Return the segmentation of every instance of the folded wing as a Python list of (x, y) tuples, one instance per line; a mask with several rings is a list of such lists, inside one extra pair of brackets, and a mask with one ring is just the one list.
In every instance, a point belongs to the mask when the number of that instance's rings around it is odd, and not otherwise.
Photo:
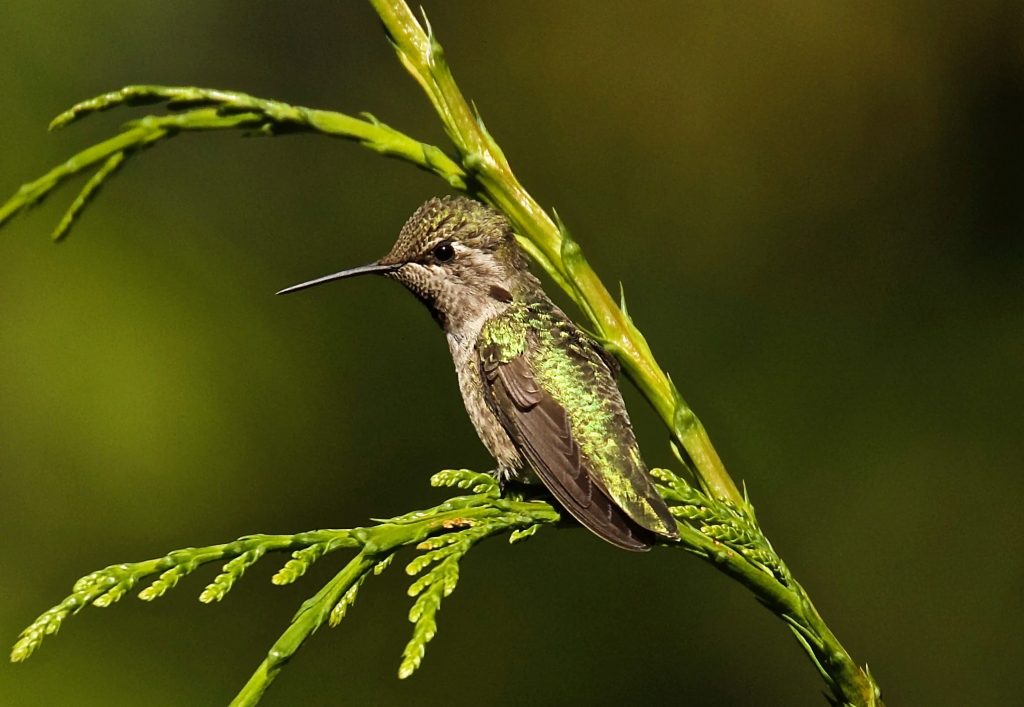
[(539, 384), (526, 352), (504, 361), (494, 352), (483, 352), (481, 368), (486, 398), (511, 439), (543, 483), (565, 509), (582, 524), (600, 537), (623, 549), (641, 551), (649, 549), (653, 543), (655, 534), (635, 521), (616, 504), (602, 488), (591, 464), (573, 435), (570, 417), (562, 405)]

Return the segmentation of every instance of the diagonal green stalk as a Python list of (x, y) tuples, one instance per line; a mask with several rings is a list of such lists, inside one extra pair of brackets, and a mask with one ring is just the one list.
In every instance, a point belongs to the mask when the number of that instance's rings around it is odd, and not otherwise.
[(442, 47), (428, 27), (424, 31), (407, 5), (400, 0), (370, 0), (389, 34), (399, 59), (426, 92), (456, 148), (478, 196), (496, 206), (509, 217), (530, 252), (578, 304), (595, 329), (604, 346), (619, 359), (625, 372), (651, 403), (686, 452), (703, 487), (720, 498), (741, 504), (743, 498), (725, 469), (704, 428), (655, 359), (643, 335), (613, 299), (566, 230), (542, 209), (515, 177), (501, 149), (487, 131), (481, 119), (461, 94), (446, 62)]
[[(617, 357), (626, 372), (654, 407), (685, 452), (689, 465), (712, 501), (748, 514), (755, 527), (752, 511), (726, 471), (702, 424), (681, 396), (668, 375), (659, 367), (647, 342), (626, 313), (615, 302), (561, 222), (550, 218), (517, 180), (500, 148), (484, 127), (483, 121), (462, 95), (445, 60), (443, 50), (425, 17), (422, 27), (403, 0), (369, 0), (383, 21), (400, 61), (423, 88), (442, 121), (478, 194), (508, 215), (530, 251), (549, 272), (557, 273), (556, 280), (569, 292), (591, 322), (604, 346)], [(837, 704), (880, 705), (879, 691), (868, 673), (856, 664), (825, 624), (800, 585), (790, 579), (785, 585), (770, 575), (767, 582), (762, 571), (739, 556), (731, 556), (722, 544), (691, 528), (684, 533), (683, 544), (720, 563), (720, 568), (752, 590), (766, 605), (788, 621), (832, 691)]]
[(831, 691), (833, 704), (873, 707), (883, 707), (878, 687), (866, 670), (859, 667), (827, 626), (805, 591), (773, 548), (757, 522), (750, 501), (742, 507), (702, 494), (667, 469), (654, 469), (651, 473), (657, 480), (659, 490), (679, 521), (680, 546), (706, 559), (721, 571), (752, 591), (758, 600), (785, 621)]
[(273, 645), (265, 658), (254, 673), (231, 702), (231, 707), (249, 707), (258, 703), (279, 672), (301, 647), (302, 643), (327, 621), (333, 608), (347, 591), (369, 572), (377, 561), (376, 556), (363, 550), (358, 553), (344, 568), (312, 597), (304, 602), (286, 630)]

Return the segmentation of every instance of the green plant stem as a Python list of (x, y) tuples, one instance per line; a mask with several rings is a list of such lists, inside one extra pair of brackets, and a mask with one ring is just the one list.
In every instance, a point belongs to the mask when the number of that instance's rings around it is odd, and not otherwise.
[[(209, 563), (236, 557), (257, 549), (263, 552), (286, 551), (324, 543), (330, 550), (359, 546), (348, 530), (321, 530), (291, 535), (250, 535), (228, 543), (174, 551), (160, 558), (134, 563), (120, 563), (92, 573), (76, 582), (73, 593), (60, 603), (43, 614), (23, 632), (11, 652), (11, 661), (18, 662), (27, 659), (38, 647), (45, 636), (56, 633), (67, 617), (90, 605), (105, 607), (112, 605), (135, 587), (140, 580), (159, 574), (162, 578), (139, 593), (142, 599), (151, 600), (160, 596), (182, 577)], [(164, 579), (166, 572), (173, 572), (168, 581)]]
[(700, 556), (750, 590), (759, 601), (785, 621), (829, 688), (834, 704), (861, 707), (883, 707), (879, 689), (866, 669), (861, 669), (827, 626), (808, 596), (766, 538), (755, 518), (753, 507), (749, 502), (740, 507), (700, 493), (666, 469), (654, 469), (651, 473), (657, 480), (659, 490), (679, 520), (680, 546)]
[(20, 212), (38, 203), (63, 182), (100, 164), (105, 165), (88, 184), (55, 231), (55, 239), (65, 235), (87, 200), (121, 163), (125, 157), (181, 132), (240, 129), (251, 135), (271, 135), (289, 132), (313, 132), (354, 141), (380, 154), (406, 161), (441, 177), (454, 189), (467, 189), (465, 171), (438, 147), (417, 141), (366, 114), (361, 119), (337, 112), (293, 106), (236, 92), (202, 88), (138, 85), (128, 87), (79, 103), (53, 120), (50, 129), (61, 128), (89, 114), (119, 106), (165, 101), (172, 107), (194, 106), (190, 110), (174, 115), (150, 116), (128, 123), (122, 133), (80, 152), (34, 181), (24, 184), (0, 209), (0, 226)]
[(313, 634), (328, 618), (333, 608), (349, 588), (363, 577), (377, 563), (375, 557), (364, 550), (358, 553), (341, 571), (311, 598), (304, 602), (286, 630), (273, 645), (265, 658), (254, 673), (231, 702), (231, 707), (247, 707), (257, 704), (266, 690), (286, 663), (291, 659), (307, 638)]
[(747, 560), (742, 554), (688, 526), (680, 524), (681, 544), (685, 549), (702, 555), (721, 571), (752, 591), (761, 603), (785, 620), (829, 687), (836, 704), (864, 707), (883, 707), (877, 687), (865, 671), (860, 668), (825, 623), (802, 587), (794, 580), (784, 583)]
[(409, 618), (417, 625), (403, 656), (399, 677), (407, 677), (419, 667), (427, 643), (435, 633), (435, 616), (441, 600), (455, 588), (459, 560), (479, 541), (498, 534), (510, 534), (510, 540), (531, 535), (539, 526), (557, 523), (561, 515), (547, 502), (501, 498), (492, 477), (464, 470), (450, 470), (434, 475), (432, 485), (472, 489), (472, 495), (454, 497), (434, 507), (385, 520), (368, 527), (320, 530), (288, 535), (249, 535), (229, 543), (177, 550), (154, 560), (113, 565), (85, 576), (76, 582), (71, 595), (44, 613), (23, 631), (10, 656), (16, 663), (27, 659), (48, 635), (55, 634), (67, 618), (88, 606), (108, 607), (123, 597), (145, 578), (159, 576), (138, 595), (148, 601), (161, 597), (182, 579), (204, 565), (228, 558), (223, 573), (207, 586), (199, 598), (206, 602), (221, 600), (245, 570), (269, 552), (293, 551), (292, 560), (272, 578), (275, 584), (288, 584), (303, 574), (310, 563), (331, 552), (345, 548), (359, 550), (343, 569), (311, 598), (304, 602), (266, 657), (235, 698), (232, 705), (255, 705), (289, 659), (326, 622), (337, 624), (355, 598), (355, 591), (371, 572), (380, 573), (399, 549), (412, 546), (426, 552), (407, 567), (407, 574), (418, 574), (436, 562), (435, 569), (417, 579), (409, 594), (422, 594)]
[(703, 487), (719, 498), (742, 504), (742, 496), (725, 469), (704, 428), (655, 359), (643, 335), (613, 299), (566, 230), (555, 222), (519, 183), (500, 148), (486, 130), (481, 119), (462, 96), (446, 62), (441, 45), (432, 34), (421, 27), (405, 2), (398, 0), (371, 0), (392, 40), (400, 60), (424, 90), (437, 111), (465, 166), (476, 184), (475, 194), (499, 208), (509, 217), (519, 234), (527, 240), (527, 249), (582, 308), (605, 347), (619, 359), (626, 373), (650, 402), (686, 452)]
[(539, 503), (496, 501), (504, 507), (488, 506), (447, 511), (417, 522), (393, 523), (363, 529), (359, 536), (364, 547), (356, 557), (313, 597), (304, 603), (287, 629), (271, 648), (263, 662), (231, 703), (233, 707), (255, 705), (280, 670), (297, 651), (305, 640), (323, 625), (342, 596), (382, 559), (401, 547), (418, 544), (430, 536), (453, 526), (466, 525), (501, 516), (512, 511), (511, 522), (495, 527), (490, 534), (518, 528), (527, 528), (539, 523), (553, 523), (559, 521), (559, 515), (550, 505)]

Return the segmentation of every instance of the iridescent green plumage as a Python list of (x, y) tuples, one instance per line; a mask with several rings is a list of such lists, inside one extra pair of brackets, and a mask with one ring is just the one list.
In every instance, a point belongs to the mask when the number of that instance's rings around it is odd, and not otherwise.
[(534, 294), (533, 301), (517, 302), (484, 325), (478, 341), (486, 397), (506, 431), (536, 473), (557, 498), (582, 523), (615, 544), (635, 550), (649, 544), (650, 538), (615, 512), (620, 509), (637, 526), (660, 535), (675, 536), (675, 522), (651, 484), (610, 367), (593, 341), (579, 330), (546, 296)]

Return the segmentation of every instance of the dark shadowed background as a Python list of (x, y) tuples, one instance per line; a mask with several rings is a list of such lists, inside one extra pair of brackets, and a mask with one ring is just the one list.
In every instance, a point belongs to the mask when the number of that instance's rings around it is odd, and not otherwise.
[[(1004, 705), (1019, 698), (1024, 588), (1022, 493), (1024, 364), (1024, 14), (1019, 3), (825, 3), (539, 2), (429, 2), (427, 8), (463, 90), (474, 99), (525, 185), (546, 207), (555, 205), (608, 285), (623, 282), (632, 315), (709, 430), (734, 477), (746, 482), (768, 534), (854, 657), (871, 665), (891, 705)], [(439, 468), (491, 465), (463, 412), (446, 346), (427, 313), (396, 284), (370, 278), (277, 299), (275, 289), (382, 255), (417, 204), (446, 190), (437, 178), (343, 142), (312, 136), (244, 140), (234, 133), (180, 137), (130, 161), (60, 247), (46, 240), (74, 192), (66, 189), (0, 233), (0, 643), (12, 644), (19, 630), (93, 568), (247, 534), (354, 525), (441, 501), (426, 479)], [(580, 531), (546, 531), (519, 547), (492, 540), (469, 555), (419, 675), (401, 683), (394, 675), (410, 629), (402, 568), (370, 581), (344, 625), (315, 635), (267, 694), (266, 705), (618, 704), (821, 705), (819, 679), (784, 626), (737, 585), (683, 552), (623, 553)], [(357, 2), (79, 2), (14, 0), (0, 6), (0, 197), (113, 130), (133, 111), (97, 116), (55, 135), (44, 131), (50, 118), (76, 100), (139, 82), (221, 87), (352, 113), (365, 110), (423, 140), (445, 139), (427, 102), (394, 57), (368, 4)], [(0, 664), (0, 703), (7, 705), (225, 705), (296, 610), (346, 559), (339, 553), (290, 588), (268, 583), (283, 558), (265, 558), (219, 606), (196, 602), (212, 566), (151, 605), (129, 597), (110, 610), (86, 609), (24, 665)], [(626, 394), (649, 463), (671, 464), (660, 423), (631, 388)]]

